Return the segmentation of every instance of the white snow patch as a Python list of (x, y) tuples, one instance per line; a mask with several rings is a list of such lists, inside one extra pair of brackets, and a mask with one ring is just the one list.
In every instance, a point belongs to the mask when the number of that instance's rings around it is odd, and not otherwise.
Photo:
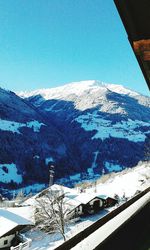
[(39, 159), (41, 157), (38, 155), (34, 155), (33, 158), (35, 159)]
[(47, 157), (45, 160), (45, 164), (48, 165), (50, 163), (48, 162), (53, 162), (54, 161), (53, 157)]
[[(95, 130), (97, 131), (93, 137), (91, 138), (94, 139), (101, 139), (103, 140), (110, 137), (120, 138), (124, 138), (135, 142), (145, 141), (146, 137), (145, 133), (138, 130), (140, 127), (145, 126), (149, 127), (149, 123), (137, 120), (133, 121), (134, 120), (129, 119), (126, 121), (117, 122), (114, 124), (112, 124), (112, 121), (104, 119), (99, 116), (95, 113), (93, 114), (88, 113), (85, 115), (78, 116), (78, 117), (74, 120), (81, 124), (82, 128), (87, 131), (91, 131)], [(146, 133), (150, 133), (150, 129), (149, 131)]]
[(117, 171), (115, 172), (120, 171), (122, 170), (122, 169), (120, 165), (115, 164), (112, 162), (110, 162), (106, 161), (105, 164), (106, 169), (107, 168), (108, 171), (109, 169), (109, 172)]
[(19, 183), (18, 184), (22, 182), (22, 176), (17, 173), (17, 169), (16, 164), (12, 163), (10, 164), (0, 164), (0, 181), (4, 183), (8, 183), (11, 182), (12, 179), (15, 183)]
[(41, 127), (41, 126), (45, 125), (43, 126), (47, 126), (43, 123), (41, 123), (37, 121), (36, 120), (25, 123), (21, 123), (12, 121), (4, 120), (0, 119), (0, 130), (7, 131), (11, 131), (11, 132), (20, 134), (19, 128), (20, 129), (21, 127), (25, 127), (32, 128), (34, 132), (39, 132)]
[(33, 129), (34, 132), (40, 132), (41, 126), (47, 126), (43, 123), (41, 123), (35, 120), (33, 121), (27, 122), (26, 126)]
[(70, 180), (79, 181), (81, 178), (81, 174), (79, 173), (75, 174), (70, 176)]
[(87, 169), (87, 170), (89, 177), (93, 177), (94, 176), (94, 172), (92, 167), (88, 168)]

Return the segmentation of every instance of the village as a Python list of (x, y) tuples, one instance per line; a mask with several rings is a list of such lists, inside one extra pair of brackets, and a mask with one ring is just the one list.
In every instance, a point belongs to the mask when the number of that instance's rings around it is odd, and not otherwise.
[[(31, 249), (38, 249), (37, 244), (47, 239), (47, 245), (45, 249), (55, 249), (55, 246), (60, 245), (78, 232), (81, 231), (88, 226), (122, 204), (141, 191), (149, 185), (149, 170), (148, 163), (129, 170), (125, 170), (124, 173), (118, 173), (114, 174), (103, 183), (95, 182), (95, 180), (91, 186), (85, 188), (85, 183), (74, 188), (71, 188), (56, 184), (51, 185), (47, 188), (30, 197), (19, 193), (16, 198), (12, 200), (8, 200), (1, 196), (0, 199), (0, 249), (8, 250)], [(130, 181), (133, 185), (131, 190)], [(120, 189), (120, 183), (122, 183), (122, 187)]]

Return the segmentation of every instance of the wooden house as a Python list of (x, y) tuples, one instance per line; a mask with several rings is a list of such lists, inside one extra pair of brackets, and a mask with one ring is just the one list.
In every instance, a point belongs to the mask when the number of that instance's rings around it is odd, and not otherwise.
[[(99, 197), (95, 196), (96, 195), (83, 193), (78, 195), (72, 199), (69, 200), (68, 203), (70, 206), (72, 213), (74, 210), (74, 214), (79, 216), (88, 214), (92, 214), (97, 212), (103, 208), (104, 206), (104, 200)], [(72, 208), (71, 206), (72, 204)]]
[(8, 249), (12, 246), (18, 245), (20, 243), (19, 234), (24, 228), (30, 225), (32, 225), (34, 224), (30, 221), (19, 215), (18, 215), (15, 213), (8, 211), (8, 209), (0, 209), (0, 249)]
[(113, 206), (117, 204), (118, 202), (116, 199), (105, 195), (98, 195), (99, 198), (103, 200), (103, 207), (105, 208)]
[(77, 196), (67, 201), (69, 209), (69, 214), (71, 213), (73, 214), (74, 212), (74, 216), (79, 216), (89, 214), (93, 214), (100, 211), (101, 210), (108, 207), (114, 206), (118, 201), (115, 199), (105, 195), (96, 195), (92, 194), (82, 193), (83, 194), (75, 195)]

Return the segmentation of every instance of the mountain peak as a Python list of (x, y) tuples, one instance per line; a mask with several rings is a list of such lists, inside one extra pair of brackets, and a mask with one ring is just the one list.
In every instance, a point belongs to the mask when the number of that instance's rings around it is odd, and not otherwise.
[(59, 99), (72, 95), (80, 96), (84, 93), (88, 91), (101, 91), (102, 94), (104, 94), (108, 92), (109, 91), (114, 92), (119, 94), (123, 94), (132, 96), (136, 96), (139, 95), (138, 93), (126, 88), (121, 85), (106, 83), (102, 82), (98, 80), (83, 80), (85, 81), (73, 82), (57, 87), (50, 88), (40, 89), (32, 91), (26, 91), (18, 93), (20, 97), (27, 98), (33, 96), (41, 95), (45, 100), (52, 99)]

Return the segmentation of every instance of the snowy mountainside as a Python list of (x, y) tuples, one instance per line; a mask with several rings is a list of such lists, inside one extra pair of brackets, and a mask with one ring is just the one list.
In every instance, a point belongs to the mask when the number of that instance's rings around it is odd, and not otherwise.
[[(75, 105), (75, 107), (82, 111), (87, 109), (88, 108), (92, 108), (96, 106), (97, 104), (106, 105), (107, 98), (107, 94), (111, 93), (112, 92), (117, 93), (122, 95), (126, 95), (137, 98), (138, 101), (138, 98), (139, 94), (131, 90), (127, 89), (120, 85), (110, 84), (101, 83), (100, 81), (91, 80), (87, 81), (75, 82), (68, 84), (66, 84), (63, 86), (47, 89), (41, 89), (29, 92), (28, 91), (22, 92), (20, 92), (17, 94), (23, 98), (35, 98), (36, 96), (36, 106), (41, 105), (44, 101), (45, 100), (58, 100), (73, 101)], [(111, 108), (111, 106), (115, 103), (111, 102), (110, 103), (109, 107)], [(86, 101), (83, 97), (87, 97)], [(106, 112), (110, 111), (106, 108)], [(146, 96), (144, 99), (146, 100)], [(95, 99), (94, 101), (93, 103), (93, 99)], [(39, 99), (39, 104), (38, 102)]]
[(49, 168), (48, 166), (50, 162), (55, 162), (56, 169), (58, 166), (58, 173), (60, 172), (59, 170), (60, 166), (65, 169), (66, 160), (70, 166), (72, 157), (68, 157), (68, 153), (67, 146), (65, 145), (63, 137), (57, 129), (50, 123), (47, 120), (32, 104), (24, 100), (19, 97), (14, 93), (0, 88), (0, 183), (1, 187), (13, 188), (19, 185), (25, 185), (37, 183), (48, 183), (49, 177)]
[[(76, 82), (55, 88), (38, 90), (31, 92), (20, 93), (20, 95), (26, 99), (48, 118), (49, 120), (53, 122), (64, 135), (71, 151), (74, 157), (78, 162), (80, 166), (81, 172), (83, 172), (91, 178), (96, 174), (100, 174), (104, 172), (108, 173), (111, 169), (106, 166), (119, 166), (118, 169), (123, 169), (127, 167), (131, 167), (144, 158), (144, 147), (145, 141), (150, 134), (150, 98), (128, 89), (120, 85), (102, 83), (99, 81), (91, 80), (89, 81)], [(78, 170), (76, 174), (80, 174)]]
[(54, 98), (57, 99), (62, 99), (69, 95), (74, 94), (79, 96), (88, 91), (93, 90), (91, 91), (96, 91), (100, 88), (104, 90), (102, 91), (106, 91), (107, 88), (112, 91), (117, 93), (124, 94), (128, 94), (132, 96), (135, 96), (139, 94), (131, 90), (124, 88), (122, 85), (108, 84), (95, 80), (88, 80), (86, 81), (74, 82), (58, 87), (45, 89), (41, 89), (33, 91), (23, 91), (18, 93), (21, 97), (26, 98), (31, 96), (35, 96), (39, 95), (43, 96), (46, 100)]
[(83, 179), (91, 179), (106, 173), (113, 171), (118, 171), (136, 165), (139, 161), (144, 159), (144, 146), (150, 136), (150, 98), (139, 94), (120, 85), (107, 84), (92, 80), (72, 83), (56, 88), (39, 90), (32, 92), (23, 92), (19, 94), (21, 97), (12, 92), (0, 88), (0, 143), (1, 147), (0, 154), (0, 184), (10, 188), (21, 186), (32, 185), (38, 183), (48, 183), (49, 173), (48, 165), (55, 164), (55, 179), (68, 180), (68, 186)]

